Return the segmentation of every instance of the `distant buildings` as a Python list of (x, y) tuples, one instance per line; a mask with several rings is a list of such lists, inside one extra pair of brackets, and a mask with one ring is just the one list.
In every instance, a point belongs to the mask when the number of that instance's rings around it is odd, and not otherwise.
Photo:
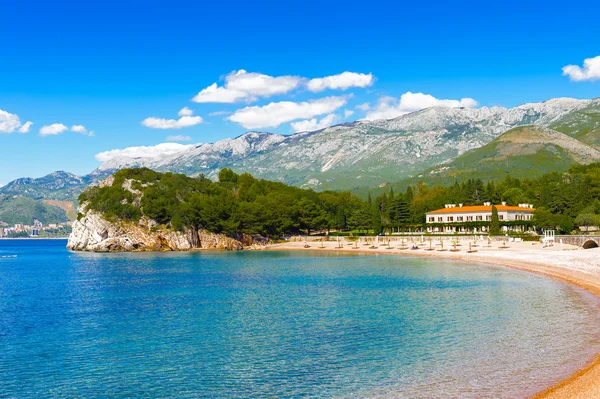
[[(465, 233), (472, 232), (487, 232), (492, 219), (492, 205), (489, 201), (482, 205), (474, 206), (464, 206), (461, 204), (446, 204), (444, 208), (436, 210), (426, 213), (427, 232), (441, 232), (448, 233), (461, 232)], [(521, 231), (525, 231), (530, 227), (533, 214), (535, 210), (531, 204), (520, 204), (517, 206), (508, 206), (504, 201), (501, 205), (495, 205), (498, 212), (499, 223), (504, 231), (512, 230)]]
[[(37, 219), (33, 221), (32, 225), (22, 224), (16, 224), (11, 227), (4, 227), (0, 226), (0, 238), (21, 237), (25, 236), (36, 237), (57, 237), (69, 235), (72, 222), (67, 222), (56, 224), (51, 224), (44, 226), (42, 222)], [(8, 226), (5, 222), (3, 226)]]

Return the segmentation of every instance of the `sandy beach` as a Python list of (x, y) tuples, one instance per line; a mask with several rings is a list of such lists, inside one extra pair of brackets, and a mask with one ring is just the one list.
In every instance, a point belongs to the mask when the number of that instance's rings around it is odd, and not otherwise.
[[(269, 246), (267, 250), (299, 250), (330, 251), (369, 254), (394, 254), (440, 258), (495, 265), (522, 270), (546, 276), (576, 285), (600, 297), (600, 248), (583, 250), (575, 246), (557, 243), (555, 246), (543, 248), (540, 243), (491, 241), (481, 240), (473, 241), (473, 237), (461, 239), (456, 247), (452, 247), (450, 237), (446, 237), (442, 246), (437, 238), (431, 245), (427, 239), (422, 246), (420, 239), (415, 238), (418, 249), (409, 249), (413, 244), (398, 237), (394, 237), (388, 246), (388, 238), (381, 237), (379, 243), (365, 240), (357, 244), (346, 241), (310, 241), (306, 243), (302, 239)], [(557, 399), (561, 398), (585, 399), (600, 398), (600, 353), (587, 366), (560, 383), (535, 395), (535, 399), (548, 398)], [(471, 243), (471, 252), (467, 252)]]

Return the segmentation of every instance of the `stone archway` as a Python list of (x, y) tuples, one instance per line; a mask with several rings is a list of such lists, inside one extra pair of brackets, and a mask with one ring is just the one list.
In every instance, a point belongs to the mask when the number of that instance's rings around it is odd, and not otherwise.
[(595, 248), (599, 247), (598, 243), (595, 241), (591, 239), (583, 243), (582, 248), (585, 249)]

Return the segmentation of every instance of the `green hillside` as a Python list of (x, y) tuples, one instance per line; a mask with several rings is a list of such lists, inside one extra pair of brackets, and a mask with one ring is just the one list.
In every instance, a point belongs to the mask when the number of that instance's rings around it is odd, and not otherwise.
[(428, 171), (429, 179), (441, 182), (445, 180), (465, 180), (469, 178), (479, 178), (483, 180), (501, 179), (508, 175), (519, 178), (530, 177), (550, 172), (567, 170), (572, 164), (587, 164), (600, 161), (600, 151), (567, 135), (545, 128), (529, 126), (512, 129), (483, 147), (469, 151), (447, 164)]
[[(138, 222), (143, 216), (176, 231), (194, 231), (204, 230), (231, 235), (252, 234), (274, 237), (323, 229), (352, 227), (366, 229), (365, 224), (369, 222), (368, 205), (348, 193), (340, 192), (317, 192), (286, 185), (282, 183), (256, 179), (249, 174), (236, 175), (231, 169), (221, 169), (218, 183), (202, 177), (193, 178), (182, 174), (158, 173), (146, 168), (134, 169), (123, 169), (115, 173), (111, 182), (102, 186), (91, 186), (79, 196), (84, 212), (93, 211), (102, 213), (108, 220), (122, 222)], [(79, 220), (86, 213), (77, 215)]]
[[(412, 178), (388, 185), (383, 188), (375, 188), (370, 192), (377, 194), (390, 189), (401, 190), (420, 181), (430, 185), (438, 185), (447, 186), (452, 184), (456, 181), (463, 182), (469, 179), (480, 179), (484, 181), (501, 180), (508, 176), (519, 179), (536, 177), (551, 172), (563, 172), (576, 163), (584, 165), (600, 161), (600, 150), (591, 145), (585, 143), (570, 135), (565, 134), (552, 129), (535, 126), (524, 126), (509, 130), (491, 142), (484, 146), (467, 152), (449, 162), (430, 169)], [(584, 135), (591, 141), (596, 140), (600, 141), (600, 130), (585, 130)], [(362, 197), (365, 193), (356, 193)]]
[(64, 210), (58, 207), (43, 203), (42, 201), (34, 200), (30, 198), (19, 196), (0, 195), (0, 220), (10, 225), (21, 223), (31, 224), (35, 218), (46, 225), (50, 223), (60, 223), (69, 221)]
[(568, 114), (551, 125), (549, 127), (557, 131), (564, 133), (596, 148), (600, 150), (600, 103), (595, 102), (580, 110), (572, 112)]

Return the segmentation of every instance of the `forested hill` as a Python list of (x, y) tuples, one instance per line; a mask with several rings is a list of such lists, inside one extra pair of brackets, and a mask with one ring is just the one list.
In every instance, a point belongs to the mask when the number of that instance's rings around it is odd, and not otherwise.
[(20, 224), (31, 224), (36, 219), (46, 225), (52, 223), (61, 223), (69, 220), (65, 211), (57, 206), (53, 206), (44, 202), (21, 196), (4, 195), (0, 193), (0, 227), (4, 223), (9, 225)]
[(85, 209), (100, 212), (109, 220), (139, 221), (142, 216), (178, 232), (188, 229), (233, 235), (244, 233), (274, 237), (332, 229), (380, 233), (391, 227), (408, 230), (424, 228), (425, 212), (443, 207), (447, 203), (461, 203), (475, 205), (488, 201), (495, 203), (505, 201), (510, 205), (521, 203), (532, 203), (537, 208), (532, 223), (538, 228), (555, 228), (567, 233), (577, 227), (583, 228), (600, 224), (600, 162), (588, 165), (574, 165), (566, 173), (551, 173), (532, 179), (506, 178), (485, 183), (477, 178), (446, 187), (425, 185), (421, 183), (411, 186), (404, 192), (387, 192), (367, 201), (363, 201), (349, 192), (317, 192), (256, 178), (246, 173), (239, 175), (228, 169), (220, 170), (218, 183), (202, 177), (194, 178), (179, 174), (155, 172), (149, 169), (123, 169), (98, 186), (89, 187), (78, 199)]
[[(182, 174), (160, 173), (145, 168), (135, 169), (124, 169), (117, 172), (103, 184), (88, 188), (79, 198), (80, 204), (85, 204), (86, 211), (91, 210), (100, 212), (109, 220), (122, 220), (137, 221), (143, 216), (175, 230), (182, 230), (188, 228), (232, 235), (241, 233), (279, 236), (318, 229), (351, 227), (367, 229), (371, 221), (364, 202), (348, 192), (316, 192), (256, 178), (246, 173), (239, 175), (228, 169), (221, 170), (218, 183), (202, 177), (193, 178)], [(362, 220), (356, 219), (362, 215)]]

